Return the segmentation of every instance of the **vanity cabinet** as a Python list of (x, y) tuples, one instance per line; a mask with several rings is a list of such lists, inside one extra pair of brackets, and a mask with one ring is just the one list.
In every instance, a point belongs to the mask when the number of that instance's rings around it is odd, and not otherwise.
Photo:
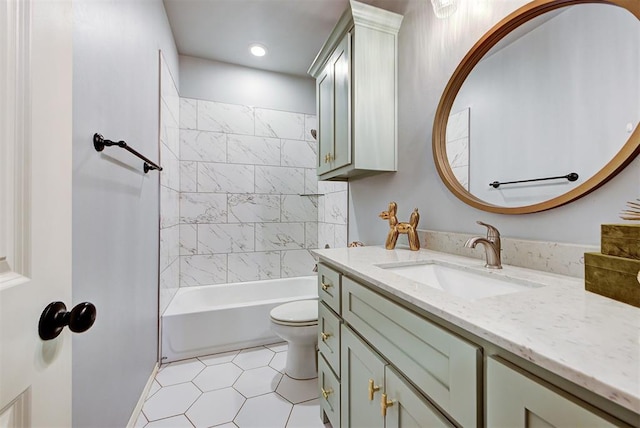
[(319, 384), (321, 395), (321, 417), (335, 428), (418, 427), (555, 427), (624, 427), (637, 426), (638, 416), (620, 413), (595, 398), (593, 402), (575, 387), (553, 375), (545, 374), (523, 360), (518, 367), (513, 355), (475, 337), (473, 341), (461, 331), (454, 332), (420, 313), (360, 282), (321, 262), (318, 266), (319, 314), (318, 342)]
[(600, 428), (620, 426), (627, 426), (620, 421), (612, 423), (611, 419), (587, 404), (546, 383), (514, 365), (496, 358), (487, 358), (487, 427), (506, 427), (515, 428), (524, 427), (539, 427), (543, 428), (560, 427), (589, 427)]
[[(340, 397), (340, 427), (427, 426), (453, 426), (450, 419), (465, 427), (481, 425), (480, 399), (481, 353), (479, 348), (354, 281), (320, 262), (318, 266), (319, 314), (318, 342), (319, 354), (319, 381), (322, 397), (321, 402), (322, 416), (336, 428), (336, 396)], [(336, 383), (340, 383), (340, 393), (332, 386), (329, 394), (327, 387)], [(386, 417), (382, 415), (382, 407), (386, 407)], [(417, 425), (411, 425), (411, 419), (416, 421)], [(334, 312), (336, 301), (340, 304)]]
[(321, 180), (339, 180), (381, 172), (397, 170), (397, 35), (403, 16), (368, 5), (352, 1), (340, 19), (308, 71), (316, 80), (316, 88), (318, 123), (318, 146), (317, 173)]

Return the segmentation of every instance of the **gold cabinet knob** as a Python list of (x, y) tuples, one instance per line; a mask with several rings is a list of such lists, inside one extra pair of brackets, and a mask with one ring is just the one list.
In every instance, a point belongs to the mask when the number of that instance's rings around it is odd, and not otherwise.
[(327, 284), (323, 282), (321, 284), (321, 288), (325, 291), (332, 286), (331, 284)]
[(320, 334), (323, 342), (326, 342), (327, 339), (333, 335), (330, 333), (321, 332)]
[(375, 392), (379, 391), (380, 390), (380, 386), (376, 386), (373, 379), (369, 379), (368, 386), (368, 396), (370, 401), (373, 401)]
[(331, 388), (326, 389), (322, 388), (321, 387), (321, 392), (324, 399), (328, 399), (329, 395), (333, 393), (333, 389)]
[(387, 400), (387, 395), (383, 393), (381, 397), (381, 411), (382, 417), (386, 417), (387, 412), (387, 408), (393, 406), (395, 402), (395, 400)]

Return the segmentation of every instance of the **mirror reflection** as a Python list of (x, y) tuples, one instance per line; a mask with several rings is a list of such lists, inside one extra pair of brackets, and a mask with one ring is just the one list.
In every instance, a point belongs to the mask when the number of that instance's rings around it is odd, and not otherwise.
[[(541, 15), (515, 30), (493, 47), (475, 67), (465, 81), (455, 99), (446, 127), (446, 151), (449, 164), (458, 182), (474, 196), (489, 204), (507, 207), (533, 205), (565, 194), (597, 173), (615, 156), (637, 127), (640, 117), (640, 25), (636, 17), (621, 7), (599, 4), (578, 4)], [(492, 181), (506, 182), (568, 175), (576, 172), (579, 178), (574, 181), (560, 179), (491, 186)]]

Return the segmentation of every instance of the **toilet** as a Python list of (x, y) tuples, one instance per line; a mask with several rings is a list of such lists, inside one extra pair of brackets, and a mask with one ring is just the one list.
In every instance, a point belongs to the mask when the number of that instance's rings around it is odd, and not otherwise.
[(288, 347), (285, 372), (290, 377), (296, 379), (309, 379), (317, 377), (316, 347), (317, 343), (318, 301), (314, 300), (303, 300), (286, 303), (273, 308), (270, 313), (271, 327), (274, 332), (288, 343)]

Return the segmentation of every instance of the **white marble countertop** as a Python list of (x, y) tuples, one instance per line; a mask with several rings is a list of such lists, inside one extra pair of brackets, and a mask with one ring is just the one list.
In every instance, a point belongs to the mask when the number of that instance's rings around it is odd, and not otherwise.
[[(576, 278), (505, 265), (501, 270), (484, 269), (484, 261), (429, 250), (411, 251), (407, 249), (386, 250), (382, 247), (359, 247), (313, 250), (316, 255), (348, 274), (358, 277), (390, 293), (466, 330), (547, 370), (635, 412), (640, 414), (640, 309), (585, 291), (583, 279)], [(403, 277), (377, 266), (381, 264), (423, 262), (429, 261), (456, 265), (466, 269), (524, 282), (536, 282), (546, 286), (518, 292), (469, 301)]]

